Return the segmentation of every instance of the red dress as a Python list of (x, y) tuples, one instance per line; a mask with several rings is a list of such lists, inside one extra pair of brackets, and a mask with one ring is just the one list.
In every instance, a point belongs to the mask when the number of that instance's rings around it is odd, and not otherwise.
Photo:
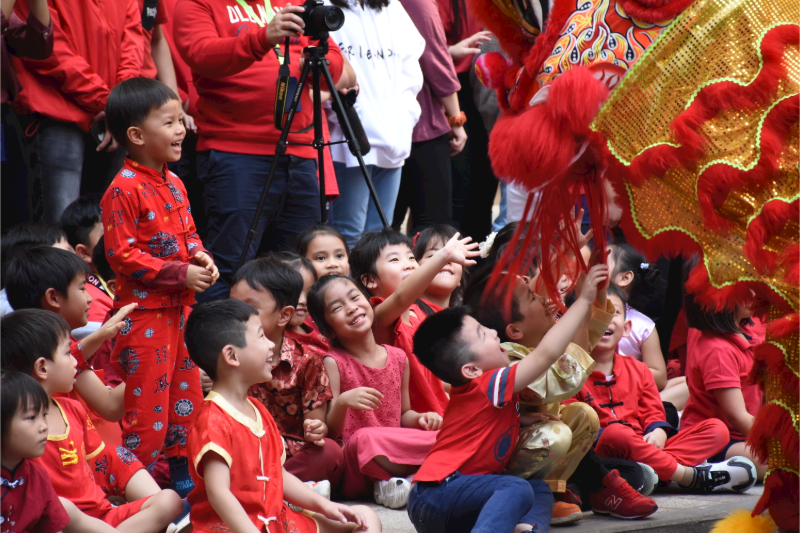
[(212, 390), (200, 407), (196, 424), (188, 437), (190, 472), (196, 488), (189, 494), (188, 500), (191, 505), (191, 523), (196, 533), (226, 533), (230, 531), (209, 502), (203, 474), (203, 457), (210, 451), (219, 455), (230, 467), (230, 490), (259, 531), (266, 529), (269, 533), (317, 533), (318, 527), (313, 517), (288, 508), (283, 499), (283, 463), (285, 459), (284, 446), (276, 425), (264, 406), (257, 401), (249, 401), (257, 420), (253, 420), (236, 409), (220, 395)]
[(0, 532), (5, 533), (23, 532), (38, 533), (57, 533), (69, 524), (70, 519), (53, 488), (46, 471), (39, 465), (28, 459), (24, 459), (12, 472), (2, 467), (2, 513), (0, 517)]
[[(402, 319), (398, 319), (394, 326), (394, 338), (392, 345), (404, 351), (408, 357), (410, 374), (409, 379), (409, 394), (412, 410), (420, 413), (435, 412), (442, 416), (450, 398), (445, 391), (442, 381), (437, 378), (427, 368), (422, 365), (413, 353), (413, 337), (420, 325), (427, 317), (426, 313), (415, 303), (409, 309), (409, 324), (404, 323)], [(385, 300), (379, 297), (371, 297), (370, 302), (374, 308)], [(435, 313), (441, 311), (440, 307), (428, 301), (424, 301)]]

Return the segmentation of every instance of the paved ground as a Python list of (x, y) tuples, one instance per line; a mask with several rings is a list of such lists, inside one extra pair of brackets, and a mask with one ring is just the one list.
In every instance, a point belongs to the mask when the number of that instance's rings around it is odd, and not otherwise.
[[(659, 510), (649, 518), (639, 520), (627, 521), (595, 516), (591, 512), (585, 513), (582, 520), (571, 526), (557, 527), (551, 528), (551, 533), (632, 533), (636, 532), (651, 533), (705, 533), (709, 531), (714, 522), (727, 515), (733, 510), (741, 508), (751, 510), (763, 491), (763, 486), (759, 485), (744, 494), (717, 493), (708, 495), (656, 494), (654, 498), (659, 506)], [(405, 510), (391, 510), (373, 503), (368, 505), (376, 511), (383, 520), (383, 533), (415, 533)]]

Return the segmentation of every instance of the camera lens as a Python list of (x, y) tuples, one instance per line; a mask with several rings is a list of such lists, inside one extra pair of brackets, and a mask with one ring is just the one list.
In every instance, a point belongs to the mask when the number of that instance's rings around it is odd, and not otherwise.
[(305, 10), (301, 16), (306, 24), (304, 33), (314, 40), (323, 37), (327, 38), (327, 32), (339, 30), (344, 24), (344, 12), (338, 7), (324, 5), (322, 0), (307, 0), (304, 5)]
[(325, 14), (324, 19), (325, 25), (329, 31), (337, 31), (343, 26), (344, 22), (344, 15), (341, 9), (332, 5)]

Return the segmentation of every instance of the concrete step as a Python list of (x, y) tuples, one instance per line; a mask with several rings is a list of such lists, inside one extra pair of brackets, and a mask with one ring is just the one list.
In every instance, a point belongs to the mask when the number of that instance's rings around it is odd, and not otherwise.
[[(580, 521), (573, 525), (560, 527), (551, 527), (550, 533), (708, 533), (716, 521), (726, 516), (736, 509), (752, 510), (763, 491), (763, 486), (759, 485), (744, 494), (718, 493), (706, 495), (690, 495), (679, 493), (658, 493), (652, 496), (660, 508), (653, 516), (640, 520), (621, 520), (612, 518), (597, 516), (590, 512), (586, 513)], [(391, 510), (373, 503), (358, 502), (374, 509), (382, 519), (384, 533), (416, 533), (405, 510)], [(352, 504), (356, 502), (346, 502)]]

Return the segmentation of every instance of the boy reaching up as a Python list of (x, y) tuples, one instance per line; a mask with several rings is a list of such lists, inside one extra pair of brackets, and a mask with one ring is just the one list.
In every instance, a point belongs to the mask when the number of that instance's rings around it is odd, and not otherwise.
[(595, 265), (586, 276), (577, 300), (530, 354), (514, 366), (510, 366), (508, 354), (501, 346), (496, 332), (481, 325), (462, 307), (452, 308), (433, 315), (421, 324), (414, 338), (414, 351), (422, 363), (442, 381), (452, 384), (451, 396), (437, 440), (415, 477), (408, 504), (408, 513), (418, 533), (473, 531), (500, 533), (547, 532), (553, 507), (553, 496), (545, 481), (498, 474), (505, 469), (518, 438), (520, 419), (518, 407), (519, 394), (561, 357), (579, 327), (583, 325), (597, 294), (597, 287), (608, 279), (608, 268), (604, 265)]
[(210, 254), (204, 250), (195, 228), (185, 188), (179, 177), (167, 169), (166, 162), (179, 160), (185, 131), (183, 111), (177, 95), (163, 83), (144, 78), (132, 78), (116, 86), (109, 96), (106, 113), (110, 131), (120, 144), (127, 147), (129, 156), (101, 200), (104, 243), (109, 263), (117, 274), (115, 309), (135, 302), (137, 307), (127, 318), (109, 358), (126, 384), (124, 397), (123, 440), (126, 447), (152, 470), (163, 445), (169, 460), (172, 486), (183, 498), (192, 489), (186, 461), (186, 437), (193, 426), (202, 395), (199, 372), (188, 356), (182, 337), (183, 327), (196, 293), (204, 291), (218, 279), (218, 272)]
[[(188, 319), (185, 335), (186, 344), (193, 361), (209, 375), (215, 384), (200, 407), (196, 425), (189, 436), (190, 469), (196, 487), (189, 496), (193, 531), (200, 533), (222, 530), (238, 533), (318, 532), (325, 533), (360, 531), (381, 532), (381, 523), (376, 514), (366, 507), (349, 507), (329, 501), (310, 489), (283, 467), (286, 454), (280, 434), (266, 407), (246, 395), (251, 386), (271, 380), (271, 361), (274, 343), (265, 336), (258, 310), (244, 302), (230, 299), (200, 304)], [(300, 513), (290, 509), (283, 500), (307, 510)]]

